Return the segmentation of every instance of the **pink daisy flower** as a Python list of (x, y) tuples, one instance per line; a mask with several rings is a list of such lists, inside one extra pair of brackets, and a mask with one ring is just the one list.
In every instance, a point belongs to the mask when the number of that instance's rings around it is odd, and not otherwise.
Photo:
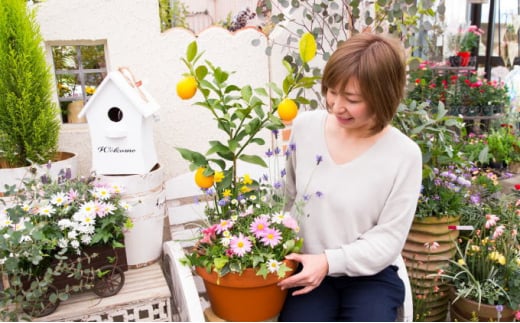
[(256, 238), (260, 238), (264, 235), (266, 230), (269, 226), (269, 222), (267, 217), (263, 216), (257, 218), (251, 223), (250, 228), (250, 232), (254, 234)]
[(261, 241), (264, 245), (272, 247), (274, 247), (281, 242), (281, 233), (278, 229), (267, 228), (265, 231), (264, 235), (262, 236)]
[(282, 222), (284, 226), (296, 232), (299, 232), (299, 226), (297, 220), (291, 216), (286, 216), (283, 220)]
[(244, 256), (247, 253), (251, 251), (252, 244), (250, 240), (241, 233), (240, 233), (238, 237), (234, 235), (231, 239), (230, 243), (230, 247), (234, 254), (240, 257)]
[(217, 226), (217, 230), (216, 232), (220, 234), (221, 233), (224, 231), (228, 230), (233, 226), (233, 222), (230, 220), (221, 220), (219, 224)]
[(492, 226), (496, 225), (496, 222), (501, 219), (495, 215), (491, 214), (487, 214), (486, 216), (486, 220), (485, 227), (488, 229)]

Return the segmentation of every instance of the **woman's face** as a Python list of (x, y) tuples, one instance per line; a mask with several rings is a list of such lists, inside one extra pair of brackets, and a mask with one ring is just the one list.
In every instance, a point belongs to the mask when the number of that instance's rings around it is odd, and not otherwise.
[(367, 104), (360, 92), (357, 80), (351, 78), (346, 85), (344, 89), (337, 87), (328, 89), (326, 95), (326, 100), (329, 112), (334, 116), (337, 123), (341, 128), (355, 130), (361, 130), (370, 129), (374, 122), (372, 116), (368, 110)]

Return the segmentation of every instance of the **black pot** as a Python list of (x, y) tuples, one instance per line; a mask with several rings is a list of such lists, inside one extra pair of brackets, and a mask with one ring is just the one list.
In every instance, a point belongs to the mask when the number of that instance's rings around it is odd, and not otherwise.
[(461, 57), (457, 56), (451, 56), (448, 58), (450, 66), (454, 66), (455, 67), (460, 66), (461, 62)]

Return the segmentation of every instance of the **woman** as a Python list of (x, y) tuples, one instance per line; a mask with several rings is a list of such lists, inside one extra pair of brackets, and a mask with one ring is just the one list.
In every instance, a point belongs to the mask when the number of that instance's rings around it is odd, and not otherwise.
[[(287, 188), (292, 200), (299, 200), (308, 192), (321, 191), (320, 197), (311, 197), (305, 206), (305, 214), (300, 217), (301, 233), (304, 239), (303, 254), (291, 254), (286, 257), (300, 263), (300, 272), (279, 282), (281, 289), (289, 289), (287, 300), (279, 317), (280, 321), (395, 321), (405, 296), (405, 287), (397, 272), (399, 268), (406, 270), (400, 254), (413, 219), (421, 186), (422, 170), (422, 157), (418, 145), (390, 124), (405, 93), (406, 69), (401, 47), (394, 39), (363, 32), (350, 38), (337, 49), (326, 64), (322, 80), (322, 93), (326, 99), (327, 110), (318, 110), (301, 113), (293, 124), (291, 142), (296, 148), (287, 161)], [(316, 154), (321, 163), (316, 168)]]

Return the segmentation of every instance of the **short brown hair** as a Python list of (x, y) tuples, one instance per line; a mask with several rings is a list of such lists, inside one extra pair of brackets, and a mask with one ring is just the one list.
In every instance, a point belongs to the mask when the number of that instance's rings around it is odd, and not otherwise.
[(324, 69), (321, 86), (321, 93), (325, 96), (329, 88), (339, 86), (343, 89), (351, 78), (357, 79), (362, 97), (367, 103), (369, 112), (375, 116), (376, 124), (372, 130), (376, 132), (380, 131), (391, 122), (405, 93), (406, 77), (406, 68), (404, 52), (399, 41), (390, 37), (368, 33), (361, 33), (353, 36), (339, 46), (329, 59)]

